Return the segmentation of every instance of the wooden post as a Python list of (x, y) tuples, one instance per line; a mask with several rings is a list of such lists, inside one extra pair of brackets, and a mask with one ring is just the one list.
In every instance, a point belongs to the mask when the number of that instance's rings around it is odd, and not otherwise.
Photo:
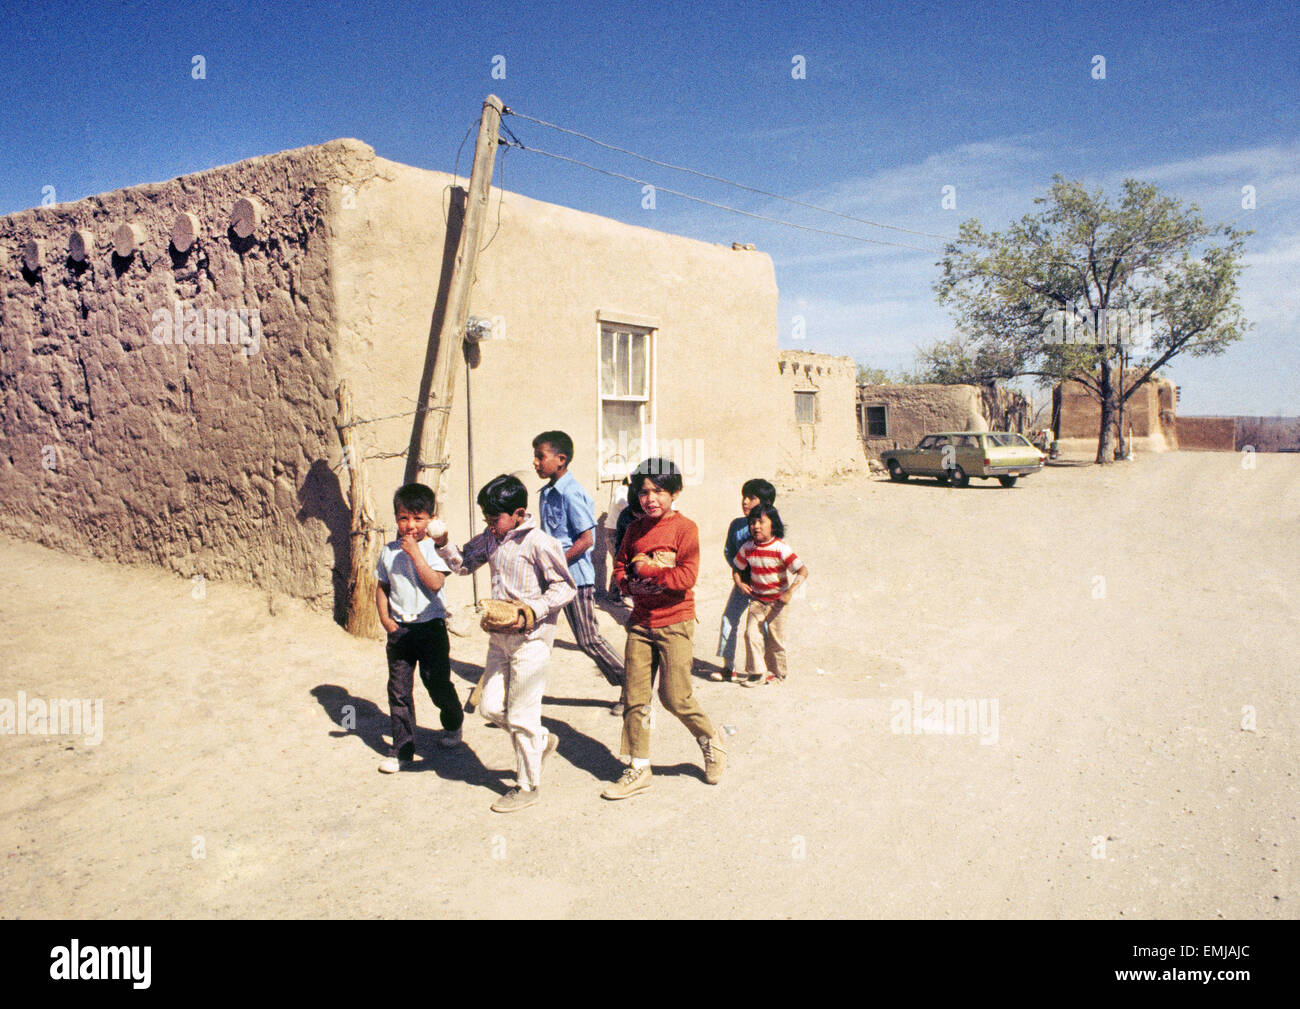
[(374, 508), (365, 474), (365, 467), (355, 434), (352, 397), (344, 381), (340, 383), (336, 391), (338, 410), (336, 421), (342, 446), (343, 462), (349, 476), (348, 497), (351, 511), (349, 563), (345, 625), (347, 631), (356, 636), (383, 640), (385, 634), (379, 621), (375, 598), (377, 583), (375, 568), (384, 542), (374, 519)]
[[(495, 95), (489, 95), (483, 104), (463, 224), (449, 281), (445, 311), (437, 333), (431, 331), (407, 456), (404, 482), (424, 481), (438, 493), (446, 463), (446, 445), (455, 380), (454, 364), (461, 349), (468, 317), (469, 295), (481, 233), (486, 214), (503, 105)], [(424, 477), (424, 469), (432, 469), (432, 473)]]

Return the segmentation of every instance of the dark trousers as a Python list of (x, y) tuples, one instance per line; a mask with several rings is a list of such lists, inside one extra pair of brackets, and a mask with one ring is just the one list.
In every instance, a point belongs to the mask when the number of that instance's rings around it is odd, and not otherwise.
[(399, 622), (397, 631), (387, 634), (386, 654), (389, 668), (388, 689), (392, 729), (392, 754), (403, 760), (411, 760), (414, 754), (415, 717), (413, 695), (414, 670), (417, 664), (422, 682), (439, 710), (442, 727), (448, 730), (460, 729), (464, 717), (456, 691), (450, 679), (449, 641), (444, 619), (434, 619), (419, 623), (404, 624)]

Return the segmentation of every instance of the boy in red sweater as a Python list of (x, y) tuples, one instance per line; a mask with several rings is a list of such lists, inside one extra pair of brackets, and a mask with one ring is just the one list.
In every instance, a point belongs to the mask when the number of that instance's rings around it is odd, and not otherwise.
[(718, 783), (727, 759), (718, 734), (694, 697), (691, 682), (695, 614), (693, 590), (699, 567), (699, 538), (696, 524), (673, 510), (673, 503), (682, 490), (682, 476), (672, 461), (655, 458), (644, 461), (631, 476), (629, 492), (638, 499), (643, 515), (628, 527), (614, 565), (614, 579), (621, 592), (632, 597), (634, 606), (626, 627), (624, 713), (621, 752), (631, 763), (619, 780), (601, 793), (605, 799), (624, 799), (647, 789), (653, 783), (649, 756), (651, 703), (653, 698), (653, 657), (657, 657), (660, 674), (659, 696), (665, 708), (686, 726), (702, 748), (707, 783)]

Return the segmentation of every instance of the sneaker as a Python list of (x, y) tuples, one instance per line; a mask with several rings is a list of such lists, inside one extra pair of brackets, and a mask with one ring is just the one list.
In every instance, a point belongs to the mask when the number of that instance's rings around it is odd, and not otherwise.
[(625, 705), (621, 700), (613, 703), (609, 710), (610, 715), (616, 717), (623, 717), (625, 710)]
[(755, 687), (763, 684), (764, 676), (760, 673), (753, 673), (740, 680), (740, 685), (744, 687)]
[(726, 765), (726, 752), (721, 743), (721, 738), (715, 735), (714, 737), (701, 736), (698, 740), (704, 759), (705, 778), (707, 783), (715, 785), (719, 782), (723, 771)]
[(411, 770), (414, 765), (414, 760), (401, 760), (395, 756), (390, 756), (381, 762), (377, 769), (382, 773), (391, 774)]
[(504, 813), (513, 812), (535, 804), (539, 801), (539, 789), (534, 789), (527, 791), (515, 786), (509, 790), (492, 804), (490, 808), (493, 812)]
[(604, 799), (615, 800), (627, 798), (649, 788), (652, 783), (652, 774), (651, 769), (648, 765), (643, 767), (628, 766), (618, 781), (608, 787), (601, 793)]
[(454, 730), (444, 730), (442, 734), (438, 739), (438, 743), (441, 747), (450, 749), (460, 745), (463, 740), (462, 728)]
[(548, 732), (548, 737), (541, 756), (541, 766), (544, 770), (549, 757), (557, 751), (559, 743), (558, 736), (553, 732)]
[(714, 670), (709, 673), (708, 679), (715, 682), (730, 682), (735, 676), (734, 670), (727, 668), (720, 670)]

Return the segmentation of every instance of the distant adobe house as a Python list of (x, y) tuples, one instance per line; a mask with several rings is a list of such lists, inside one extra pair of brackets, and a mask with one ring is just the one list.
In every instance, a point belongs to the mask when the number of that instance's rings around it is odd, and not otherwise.
[(782, 350), (777, 365), (785, 395), (776, 402), (778, 411), (789, 409), (792, 422), (780, 445), (779, 473), (795, 475), (832, 475), (862, 468), (864, 456), (854, 421), (857, 366), (852, 357), (828, 355), (805, 351)]
[(889, 448), (915, 446), (925, 434), (940, 431), (971, 431), (1000, 430), (1024, 432), (1029, 421), (1028, 403), (1021, 394), (999, 387), (970, 385), (919, 384), (915, 385), (862, 385), (857, 389), (857, 423), (867, 455), (872, 457)]
[[(1177, 450), (1235, 451), (1236, 447), (1236, 419), (1229, 417), (1181, 417), (1177, 415), (1178, 389), (1171, 381), (1157, 376), (1146, 383), (1133, 394), (1124, 405), (1121, 434), (1127, 440), (1131, 434), (1133, 451), (1159, 452)], [(1100, 428), (1100, 403), (1080, 382), (1068, 381), (1056, 387), (1053, 394), (1053, 408), (1057, 438), (1064, 451), (1087, 452), (1095, 450)]]
[[(349, 473), (364, 468), (379, 524), (391, 535), (391, 492), (400, 484), (429, 333), (456, 241), (447, 219), (454, 177), (387, 161), (356, 139), (336, 141), (0, 218), (0, 530), (76, 553), (159, 565), (183, 575), (246, 580), (332, 608), (338, 617), (350, 556)], [(519, 472), (533, 491), (531, 437), (545, 429), (564, 429), (575, 439), (574, 473), (604, 511), (627, 468), (653, 452), (672, 454), (687, 473), (682, 510), (699, 522), (705, 542), (720, 542), (745, 478), (838, 467), (850, 460), (839, 420), (852, 431), (851, 399), (835, 359), (778, 355), (777, 284), (771, 258), (748, 247), (698, 242), (493, 189), (468, 312), (491, 325), (470, 366), (459, 361), (440, 510), (459, 536), (482, 522), (470, 494), (498, 472)], [(356, 457), (343, 459), (336, 396), (345, 382), (355, 407)], [(456, 579), (452, 599), (469, 591)]]

